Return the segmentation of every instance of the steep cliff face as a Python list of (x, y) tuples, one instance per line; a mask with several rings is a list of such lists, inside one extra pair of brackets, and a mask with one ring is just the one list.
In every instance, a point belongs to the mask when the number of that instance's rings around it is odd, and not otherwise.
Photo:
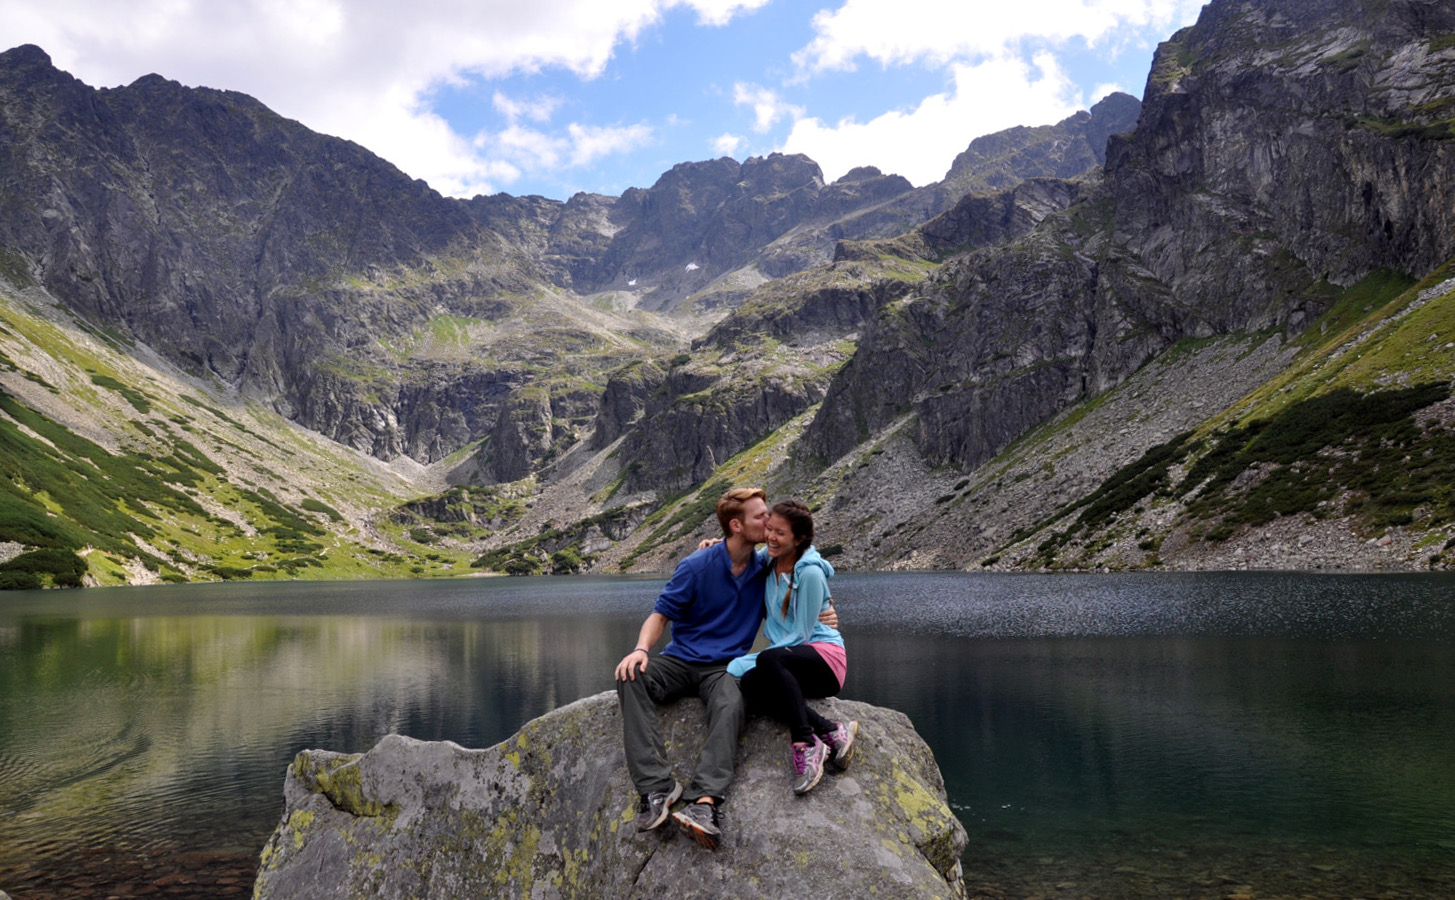
[(848, 356), (852, 340), (882, 306), (912, 291), (925, 273), (909, 261), (847, 261), (764, 284), (738, 309), (692, 345), (692, 354), (679, 356), (665, 376), (657, 369), (630, 365), (612, 377), (597, 425), (597, 447), (622, 435), (615, 453), (624, 467), (623, 484), (631, 490), (680, 491), (709, 479), (718, 466), (823, 400), (830, 378)]
[(918, 230), (928, 249), (943, 255), (1004, 243), (1029, 233), (1049, 215), (1065, 209), (1082, 198), (1089, 188), (1088, 184), (1056, 179), (1038, 178), (1027, 180), (1003, 191), (987, 194), (967, 194), (950, 209), (923, 224)]
[[(1455, 110), (1455, 10), (1432, 2), (1391, 3), (1374, 10), (1333, 1), (1321, 3), (1213, 2), (1195, 25), (1159, 48), (1138, 127), (1129, 135), (1111, 138), (1104, 180), (1008, 248), (967, 254), (926, 285), (921, 295), (886, 308), (835, 381), (804, 439), (812, 453), (832, 461), (906, 411), (916, 415), (918, 447), (929, 461), (974, 467), (1065, 405), (1115, 385), (1176, 340), (1279, 326), (1297, 330), (1325, 307), (1330, 292), (1381, 266), (1420, 275), (1455, 252), (1455, 140), (1448, 123)], [(933, 222), (922, 229), (927, 238), (973, 232)]]
[(1160, 46), (1149, 78), (1141, 123), (1135, 134), (1112, 140), (1106, 170), (1107, 189), (1114, 200), (1117, 241), (1174, 293), (1177, 303), (1203, 311), (1209, 328), (1220, 331), (1300, 320), (1307, 311), (1292, 297), (1287, 272), (1348, 286), (1377, 266), (1423, 275), (1455, 250), (1455, 70), (1455, 11), (1448, 4), (1413, 0), (1373, 4), (1326, 2), (1213, 2), (1195, 24)]
[[(313, 133), (240, 94), (187, 87), (150, 75), (125, 88), (95, 91), (55, 68), (38, 47), (20, 47), (0, 55), (0, 167), (8, 174), (0, 191), (0, 243), (26, 254), (48, 288), (97, 321), (122, 324), (159, 349), (235, 383), (273, 380), (275, 372), (259, 371), (250, 351), (259, 343), (270, 343), (269, 323), (298, 323), (278, 292), (350, 272), (414, 263), (460, 239), (489, 243), (461, 208), (356, 145)], [(308, 294), (295, 290), (289, 300), (306, 300)]]
[(623, 226), (617, 219), (630, 209), (617, 210), (617, 197), (582, 192), (564, 202), (536, 196), (516, 197), (506, 194), (475, 197), (464, 203), (470, 215), (487, 228), (500, 235), (530, 258), (537, 261), (544, 273), (558, 286), (573, 289), (579, 286), (586, 291), (600, 278), (600, 261), (610, 248), (611, 237)]

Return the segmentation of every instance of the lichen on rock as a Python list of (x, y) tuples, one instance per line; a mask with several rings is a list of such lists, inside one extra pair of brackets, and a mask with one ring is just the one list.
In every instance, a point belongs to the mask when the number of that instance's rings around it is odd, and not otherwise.
[[(725, 842), (714, 854), (668, 827), (641, 835), (632, 826), (635, 800), (621, 748), (621, 720), (615, 695), (603, 692), (535, 719), (502, 744), (480, 750), (389, 735), (365, 755), (304, 750), (287, 770), (283, 819), (262, 854), (256, 900), (347, 897), (519, 897), (550, 898), (655, 897), (778, 897), (801, 893), (913, 898), (964, 897), (959, 860), (967, 835), (946, 804), (943, 783), (932, 754), (902, 713), (840, 699), (815, 702), (827, 716), (861, 721), (858, 753), (850, 771), (827, 777), (811, 794), (796, 798), (790, 791), (786, 730), (769, 720), (752, 719), (739, 745), (737, 777), (724, 812)], [(678, 780), (687, 781), (704, 729), (702, 704), (688, 699), (661, 710), (664, 735)]]

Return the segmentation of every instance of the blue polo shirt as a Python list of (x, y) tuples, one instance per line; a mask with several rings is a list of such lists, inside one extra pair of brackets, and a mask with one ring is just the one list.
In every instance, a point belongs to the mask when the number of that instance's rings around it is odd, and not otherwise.
[(764, 617), (764, 586), (768, 568), (761, 554), (753, 553), (741, 575), (733, 576), (731, 559), (724, 542), (695, 552), (681, 561), (656, 602), (654, 610), (671, 621), (671, 641), (662, 653), (690, 663), (724, 663), (749, 651)]

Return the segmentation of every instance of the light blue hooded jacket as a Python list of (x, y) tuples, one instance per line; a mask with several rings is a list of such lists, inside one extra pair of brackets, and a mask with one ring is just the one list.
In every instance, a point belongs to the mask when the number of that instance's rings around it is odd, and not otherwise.
[[(770, 645), (769, 649), (821, 642), (843, 646), (843, 641), (838, 631), (817, 620), (820, 613), (828, 607), (830, 595), (826, 581), (834, 575), (833, 566), (821, 557), (815, 547), (810, 546), (796, 563), (792, 575), (792, 596), (787, 617), (782, 614), (782, 600), (789, 586), (789, 578), (778, 575), (771, 562), (765, 588), (765, 617), (764, 634)], [(728, 668), (728, 673), (738, 678), (756, 666), (757, 652), (733, 659)]]

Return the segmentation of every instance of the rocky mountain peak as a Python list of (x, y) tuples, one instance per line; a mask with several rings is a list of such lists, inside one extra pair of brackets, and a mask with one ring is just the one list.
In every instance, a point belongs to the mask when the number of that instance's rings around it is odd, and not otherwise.
[(872, 180), (883, 176), (882, 171), (874, 166), (859, 166), (851, 169), (833, 183), (836, 184), (848, 184)]
[(50, 56), (39, 46), (32, 44), (25, 44), (0, 52), (0, 68), (17, 73), (28, 70), (45, 72), (49, 74), (60, 72), (54, 66)]
[(1090, 111), (1081, 111), (1053, 125), (1036, 127), (1020, 126), (977, 138), (952, 163), (944, 182), (958, 184), (963, 190), (1004, 190), (1029, 177), (1071, 178), (1105, 161), (1107, 138), (1111, 135), (1131, 130), (1136, 124), (1141, 105), (1137, 98), (1117, 91), (1095, 104)]
[(822, 189), (824, 182), (820, 166), (804, 154), (785, 154), (774, 152), (765, 157), (749, 157), (742, 165), (740, 182), (746, 194), (757, 194), (767, 196), (803, 188)]

